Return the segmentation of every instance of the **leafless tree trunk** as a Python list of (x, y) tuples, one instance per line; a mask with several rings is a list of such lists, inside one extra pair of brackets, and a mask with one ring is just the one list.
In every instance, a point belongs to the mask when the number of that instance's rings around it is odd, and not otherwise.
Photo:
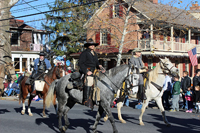
[[(9, 21), (10, 20), (6, 20), (4, 21), (0, 21), (0, 27), (1, 25), (0, 30), (0, 64), (4, 64), (5, 61), (8, 62), (12, 61), (11, 56), (10, 40), (9, 33), (5, 31), (9, 31), (9, 25), (8, 27)], [(10, 18), (11, 16), (10, 10), (12, 6), (13, 6), (20, 0), (5, 0), (0, 3), (0, 20)]]

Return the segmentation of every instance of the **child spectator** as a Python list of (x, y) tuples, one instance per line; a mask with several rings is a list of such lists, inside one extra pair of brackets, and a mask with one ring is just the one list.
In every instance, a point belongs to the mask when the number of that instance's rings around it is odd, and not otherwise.
[(185, 99), (187, 100), (188, 104), (188, 110), (185, 112), (192, 113), (193, 99), (193, 92), (191, 87), (189, 87), (187, 92), (185, 94)]
[(179, 111), (179, 97), (180, 93), (181, 83), (179, 80), (179, 76), (175, 76), (174, 78), (174, 82), (175, 82), (173, 87), (172, 94), (173, 99), (172, 100), (172, 109), (169, 111), (172, 112)]

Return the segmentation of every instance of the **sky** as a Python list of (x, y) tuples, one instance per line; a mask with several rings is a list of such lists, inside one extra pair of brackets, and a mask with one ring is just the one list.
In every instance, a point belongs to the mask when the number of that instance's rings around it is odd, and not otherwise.
[[(11, 8), (11, 12), (14, 17), (17, 17), (32, 14), (38, 13), (46, 11), (50, 10), (49, 9), (47, 5), (48, 4), (53, 5), (53, 2), (56, 0), (19, 0), (17, 4), (13, 7)], [(191, 3), (193, 3), (196, 1), (200, 4), (200, 0), (162, 0), (158, 0), (159, 3), (166, 4), (179, 8), (189, 10), (189, 8), (191, 5)], [(37, 15), (26, 17), (22, 17), (17, 19), (23, 20), (26, 24), (31, 26), (37, 29), (43, 29), (41, 23), (46, 21), (44, 20), (38, 20), (44, 18), (45, 20), (45, 15), (43, 14), (39, 14), (41, 15)], [(27, 4), (25, 2), (31, 2)], [(23, 5), (18, 5), (21, 4)], [(25, 4), (22, 4), (23, 3)]]

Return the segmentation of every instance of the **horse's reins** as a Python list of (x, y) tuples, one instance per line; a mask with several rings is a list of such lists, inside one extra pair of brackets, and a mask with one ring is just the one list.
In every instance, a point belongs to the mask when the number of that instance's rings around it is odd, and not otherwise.
[[(98, 80), (100, 81), (108, 88), (114, 93), (115, 93), (117, 92), (104, 81), (102, 80), (97, 76)], [(117, 88), (120, 88), (108, 77), (105, 73), (101, 73), (104, 74), (105, 78), (106, 76), (108, 80)], [(128, 71), (126, 78), (125, 76), (125, 80), (127, 80), (127, 78), (129, 75), (130, 65)], [(101, 68), (105, 70), (103, 67)]]

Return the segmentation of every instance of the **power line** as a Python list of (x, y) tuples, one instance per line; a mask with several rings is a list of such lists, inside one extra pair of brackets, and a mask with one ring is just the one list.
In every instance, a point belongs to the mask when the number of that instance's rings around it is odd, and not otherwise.
[[(16, 6), (22, 5), (27, 3), (21, 3), (19, 4), (15, 4), (15, 5), (2, 8), (0, 8), (0, 10), (6, 9), (9, 8)], [(31, 1), (26, 2), (29, 3), (34, 2), (39, 0), (33, 0)]]
[(62, 8), (52, 10), (38, 13), (30, 14), (16, 17), (13, 17), (5, 19), (1, 19), (0, 21), (3, 21), (13, 19), (26, 17), (33, 16), (41, 14), (45, 14), (51, 12), (53, 12), (61, 10), (73, 8), (86, 5), (95, 3), (105, 1), (103, 0), (98, 0), (100, 1), (95, 1), (87, 3), (80, 4), (73, 6)]
[(36, 8), (32, 6), (28, 3), (26, 1), (22, 0), (23, 1), (28, 5), (34, 9), (40, 12), (42, 12)]

